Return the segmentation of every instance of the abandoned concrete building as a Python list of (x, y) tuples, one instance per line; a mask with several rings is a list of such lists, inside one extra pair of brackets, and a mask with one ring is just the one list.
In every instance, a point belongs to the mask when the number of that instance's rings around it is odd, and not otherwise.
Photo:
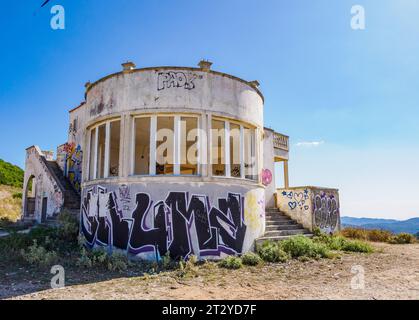
[[(289, 138), (263, 126), (264, 99), (257, 81), (249, 82), (231, 75), (211, 70), (212, 63), (202, 60), (197, 68), (183, 67), (154, 67), (138, 69), (132, 61), (122, 64), (123, 70), (86, 85), (85, 102), (69, 111), (69, 126), (68, 141), (57, 148), (56, 154), (34, 146), (27, 148), (22, 213), (22, 218), (35, 220), (40, 223), (54, 219), (64, 208), (80, 216), (80, 231), (89, 247), (102, 246), (126, 251), (128, 255), (148, 259), (157, 259), (168, 252), (175, 257), (186, 257), (193, 254), (201, 258), (217, 259), (229, 254), (240, 254), (252, 250), (256, 242), (268, 239), (280, 239), (296, 234), (310, 235), (315, 227), (330, 232), (340, 229), (339, 196), (337, 190), (317, 187), (290, 187), (288, 179)], [(283, 170), (284, 181), (275, 182), (275, 164)], [(283, 188), (277, 189), (276, 184), (283, 184)]]

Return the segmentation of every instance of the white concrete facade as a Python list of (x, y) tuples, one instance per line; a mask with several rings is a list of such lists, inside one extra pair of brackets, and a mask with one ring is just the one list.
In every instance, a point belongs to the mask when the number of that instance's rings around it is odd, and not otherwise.
[[(275, 174), (274, 162), (288, 160), (288, 149), (275, 149), (275, 132), (264, 128), (263, 114), (264, 98), (259, 90), (257, 81), (249, 82), (227, 74), (210, 70), (211, 64), (202, 60), (199, 68), (179, 67), (157, 67), (138, 69), (131, 63), (123, 64), (123, 71), (104, 77), (96, 82), (86, 84), (86, 101), (70, 112), (69, 137), (67, 143), (57, 148), (57, 164), (81, 196), (80, 225), (88, 247), (103, 246), (124, 251), (133, 256), (149, 259), (158, 259), (169, 252), (172, 256), (186, 258), (192, 254), (202, 258), (221, 258), (228, 254), (241, 254), (254, 249), (254, 241), (265, 233), (265, 208), (275, 206)], [(197, 131), (194, 142), (196, 163), (191, 162), (184, 163), (184, 149), (191, 148), (192, 142), (184, 142), (185, 130)], [(163, 154), (158, 150), (164, 142), (170, 147), (164, 155), (172, 158), (168, 163), (161, 165), (159, 158)], [(173, 138), (159, 138), (162, 127), (173, 131)], [(222, 128), (220, 136), (213, 134), (216, 127)], [(214, 165), (214, 159), (221, 162)]]

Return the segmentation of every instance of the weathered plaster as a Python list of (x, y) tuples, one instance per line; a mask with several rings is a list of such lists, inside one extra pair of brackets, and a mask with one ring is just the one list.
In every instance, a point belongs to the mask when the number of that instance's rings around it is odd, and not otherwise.
[(337, 189), (333, 189), (314, 187), (294, 187), (296, 188), (280, 189), (277, 190), (277, 204), (280, 210), (301, 224), (308, 229), (313, 231), (316, 226), (326, 233), (340, 231), (340, 212), (339, 193)]
[(47, 198), (47, 204), (46, 217), (51, 216), (60, 212), (64, 202), (63, 192), (52, 175), (48, 170), (41, 158), (44, 155), (37, 145), (26, 149), (26, 159), (23, 191), (22, 204), (22, 214), (25, 218), (26, 210), (25, 206), (26, 202), (26, 191), (28, 186), (28, 182), (31, 176), (34, 176), (35, 187), (35, 210), (34, 217), (37, 221), (41, 222), (42, 206), (42, 202), (43, 198)]

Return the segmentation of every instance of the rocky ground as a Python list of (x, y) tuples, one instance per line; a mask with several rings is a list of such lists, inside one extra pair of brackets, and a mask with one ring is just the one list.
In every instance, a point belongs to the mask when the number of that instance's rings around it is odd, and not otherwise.
[[(197, 267), (194, 272), (190, 272), (184, 277), (180, 277), (178, 272), (167, 272), (152, 276), (138, 276), (122, 277), (115, 275), (96, 275), (86, 270), (82, 272), (70, 270), (66, 275), (67, 285), (64, 289), (54, 289), (41, 290), (47, 286), (52, 275), (47, 272), (38, 275), (23, 269), (8, 273), (0, 278), (0, 297), (6, 299), (165, 299), (315, 299), (419, 299), (419, 244), (401, 245), (379, 244), (375, 243), (376, 252), (371, 254), (342, 254), (340, 258), (305, 262), (294, 260), (284, 264), (276, 264), (254, 267), (244, 267), (238, 270), (225, 270), (212, 263)], [(352, 289), (351, 283), (357, 286), (362, 284), (361, 266), (364, 271), (365, 289)]]

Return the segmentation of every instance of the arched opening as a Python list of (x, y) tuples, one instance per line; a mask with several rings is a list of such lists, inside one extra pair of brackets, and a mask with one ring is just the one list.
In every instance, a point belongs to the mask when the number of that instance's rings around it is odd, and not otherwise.
[(33, 217), (35, 213), (35, 209), (36, 189), (36, 180), (34, 175), (31, 175), (27, 183), (25, 193), (25, 216), (28, 217)]

